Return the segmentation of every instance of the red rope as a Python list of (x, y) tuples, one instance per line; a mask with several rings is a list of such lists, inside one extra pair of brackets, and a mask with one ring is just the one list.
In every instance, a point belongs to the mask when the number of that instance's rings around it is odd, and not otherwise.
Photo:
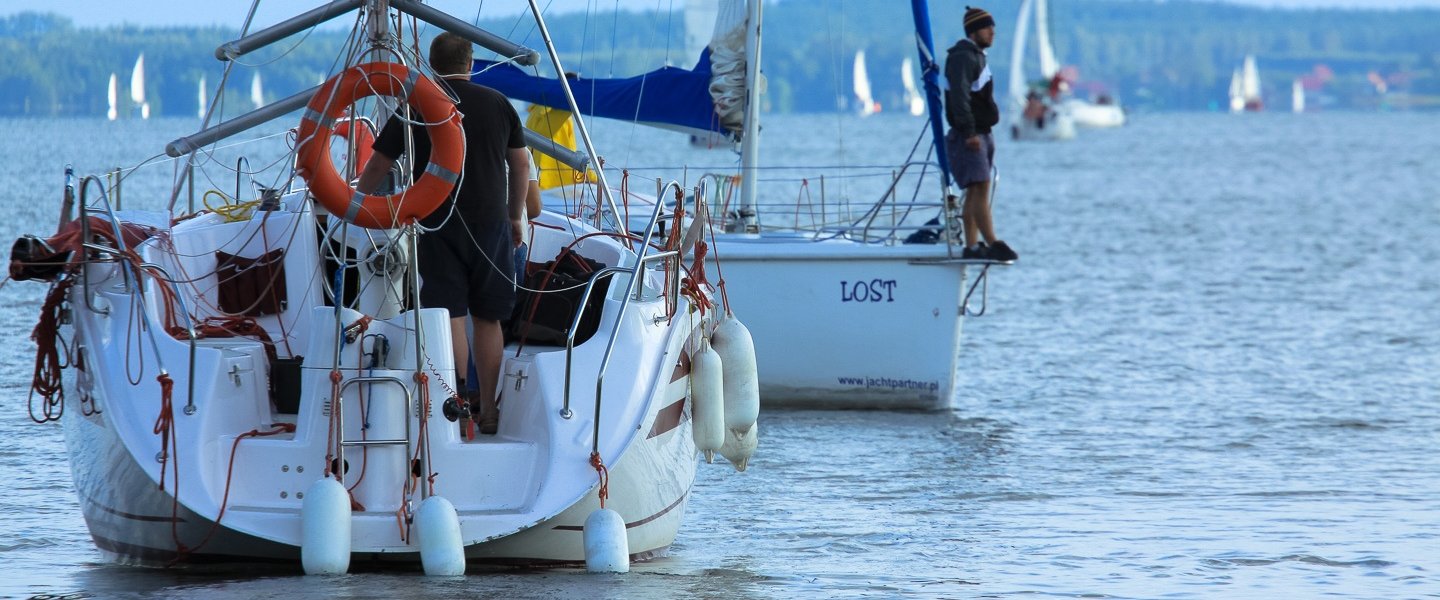
[[(39, 319), (31, 334), (31, 339), (37, 346), (28, 411), (30, 418), (37, 423), (58, 421), (63, 413), (64, 404), (63, 371), (65, 364), (60, 358), (59, 330), (65, 297), (74, 282), (74, 278), (64, 277), (53, 284), (46, 296)], [(41, 399), (40, 417), (36, 415), (35, 398), (37, 394)]]
[[(338, 369), (332, 369), (329, 376), (331, 383), (331, 398), (330, 413), (327, 426), (327, 435), (324, 476), (329, 477), (334, 473), (333, 462), (335, 457), (334, 450), (335, 446), (336, 422), (339, 413), (341, 373)], [(337, 482), (342, 478), (336, 473)]]
[[(173, 433), (174, 422), (172, 396), (174, 382), (165, 372), (156, 377), (161, 387), (161, 408), (151, 432), (160, 436), (162, 449), (160, 461), (161, 465), (159, 483), (159, 488), (164, 491), (165, 485), (165, 468), (167, 461), (174, 466), (178, 480), (178, 467), (176, 457), (172, 453), (175, 449), (175, 439)], [(178, 495), (178, 481), (175, 490)]]
[(589, 462), (596, 471), (599, 478), (599, 486), (597, 494), (599, 500), (600, 508), (605, 508), (606, 501), (609, 497), (608, 490), (608, 469), (604, 464), (598, 452), (599, 451), (592, 451)]
[(274, 423), (274, 429), (263, 432), (255, 429), (237, 436), (232, 445), (222, 501), (217, 515), (205, 536), (192, 548), (186, 548), (181, 544), (177, 544), (177, 556), (174, 562), (182, 561), (184, 556), (199, 550), (209, 542), (218, 528), (226, 512), (228, 505), (228, 498), (233, 480), (233, 470), (239, 443), (247, 438), (277, 435), (283, 433), (294, 433), (296, 429), (295, 424), (287, 423)]

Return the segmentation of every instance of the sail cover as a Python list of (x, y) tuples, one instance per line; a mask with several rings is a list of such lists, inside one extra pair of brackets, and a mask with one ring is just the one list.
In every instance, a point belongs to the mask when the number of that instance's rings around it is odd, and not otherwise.
[[(581, 113), (591, 116), (616, 119), (680, 131), (694, 135), (724, 134), (737, 138), (743, 125), (745, 12), (743, 0), (720, 0), (713, 38), (692, 69), (665, 67), (629, 78), (602, 78), (570, 77), (570, 84)], [(511, 64), (476, 59), (471, 81), (496, 89), (512, 99), (565, 110), (570, 109), (559, 80), (530, 74)]]
[[(689, 70), (673, 67), (665, 67), (636, 77), (613, 79), (570, 77), (570, 85), (581, 112), (586, 115), (636, 122), (698, 134), (713, 132), (723, 133), (708, 90), (711, 77), (709, 53), (707, 48), (696, 67)], [(476, 59), (472, 81), (495, 89), (512, 99), (568, 111), (569, 106), (559, 80), (529, 74), (510, 64)]]

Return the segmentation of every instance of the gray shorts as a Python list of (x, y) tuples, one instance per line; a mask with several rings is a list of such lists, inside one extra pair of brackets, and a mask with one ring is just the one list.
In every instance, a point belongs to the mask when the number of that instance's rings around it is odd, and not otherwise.
[(957, 185), (962, 188), (968, 187), (973, 184), (990, 181), (995, 149), (994, 137), (989, 133), (979, 134), (982, 144), (981, 150), (972, 150), (966, 144), (964, 139), (960, 139), (958, 132), (952, 129), (946, 136), (946, 150), (953, 177)]

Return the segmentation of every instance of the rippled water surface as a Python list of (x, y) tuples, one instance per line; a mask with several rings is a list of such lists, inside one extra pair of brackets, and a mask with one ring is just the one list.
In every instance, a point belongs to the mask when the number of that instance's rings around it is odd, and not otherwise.
[[(1064, 145), (1000, 143), (997, 228), (1023, 258), (993, 278), (988, 313), (966, 322), (958, 410), (952, 414), (769, 411), (762, 416), (762, 443), (749, 472), (703, 464), (683, 528), (669, 557), (638, 566), (627, 576), (596, 576), (569, 569), (480, 571), (458, 580), (430, 580), (408, 570), (312, 580), (289, 570), (141, 570), (105, 565), (89, 540), (72, 489), (58, 426), (31, 425), (24, 411), (34, 347), (28, 341), (44, 288), (20, 281), (0, 289), (4, 405), (0, 425), (0, 595), (74, 594), (133, 598), (456, 597), (979, 597), (1423, 597), (1440, 595), (1440, 169), (1440, 121), (1433, 115), (1265, 114), (1257, 115), (1139, 115), (1127, 128), (1091, 133)], [(83, 173), (137, 163), (194, 122), (6, 121), (2, 238), (53, 229), (63, 162), (74, 162)], [(898, 163), (920, 130), (920, 121), (884, 114), (876, 117), (773, 117), (766, 123), (765, 161), (774, 165)], [(616, 164), (727, 165), (728, 153), (678, 150), (683, 139), (623, 126), (598, 126), (597, 141)], [(126, 181), (126, 205), (161, 204), (173, 166), (164, 162)], [(867, 197), (884, 182), (835, 179), (828, 191)], [(794, 197), (793, 180), (766, 183), (772, 197)], [(257, 167), (280, 158), (255, 149), (249, 158)], [(212, 168), (213, 186), (234, 186), (222, 168)], [(215, 163), (233, 163), (236, 150), (225, 150)]]

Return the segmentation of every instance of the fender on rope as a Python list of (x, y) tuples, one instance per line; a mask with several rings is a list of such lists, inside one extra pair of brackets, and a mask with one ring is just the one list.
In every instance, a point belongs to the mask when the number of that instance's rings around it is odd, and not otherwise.
[[(459, 115), (449, 97), (432, 81), (417, 71), (395, 63), (367, 63), (352, 67), (326, 81), (308, 104), (298, 131), (297, 163), (317, 201), (333, 214), (360, 227), (375, 229), (388, 229), (411, 223), (428, 215), (440, 206), (453, 190), (460, 177), (465, 153), (465, 142)], [(388, 196), (365, 195), (354, 190), (337, 171), (330, 150), (331, 136), (335, 133), (336, 123), (356, 100), (375, 95), (384, 95), (402, 99), (418, 110), (433, 146), (426, 170), (409, 189)]]

